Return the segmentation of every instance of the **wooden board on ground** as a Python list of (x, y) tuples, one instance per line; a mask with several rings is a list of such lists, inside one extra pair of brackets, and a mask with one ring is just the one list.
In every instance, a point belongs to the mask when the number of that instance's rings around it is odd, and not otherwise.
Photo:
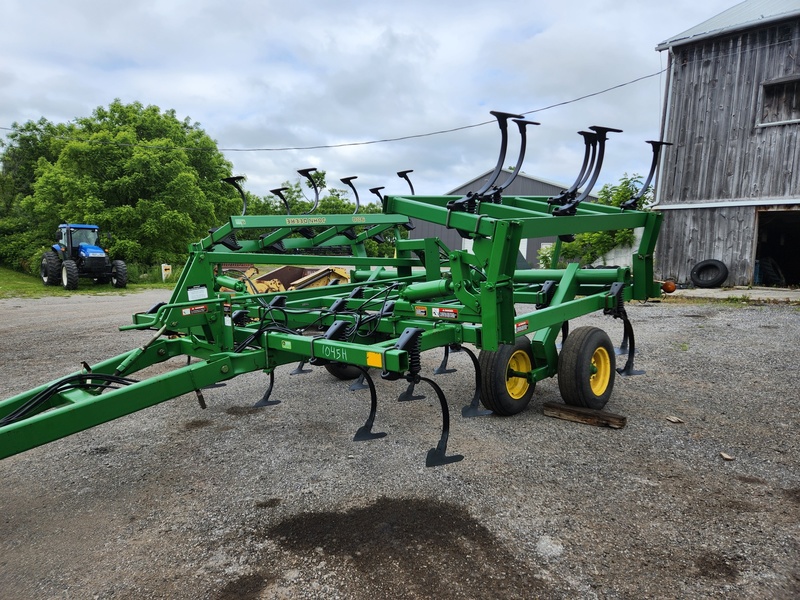
[(598, 410), (580, 407), (571, 406), (553, 402), (548, 402), (543, 404), (543, 414), (547, 416), (597, 426), (605, 426), (613, 428), (622, 428), (626, 426), (627, 417)]

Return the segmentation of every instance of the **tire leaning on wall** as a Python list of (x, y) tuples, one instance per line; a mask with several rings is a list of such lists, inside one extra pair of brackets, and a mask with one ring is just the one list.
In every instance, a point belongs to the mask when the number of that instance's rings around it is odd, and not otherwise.
[(713, 259), (709, 259), (698, 262), (692, 269), (690, 275), (691, 280), (694, 285), (699, 288), (713, 288), (720, 287), (728, 277), (729, 272), (727, 266), (721, 261)]

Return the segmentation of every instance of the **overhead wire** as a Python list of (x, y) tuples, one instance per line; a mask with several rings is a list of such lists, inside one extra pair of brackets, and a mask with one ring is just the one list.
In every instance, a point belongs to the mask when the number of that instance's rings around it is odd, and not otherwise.
[[(397, 142), (441, 135), (472, 129), (495, 123), (497, 122), (493, 119), (477, 123), (423, 133), (394, 137), (352, 142), (344, 142), (336, 144), (321, 144), (302, 146), (240, 148), (218, 147), (188, 147), (152, 145), (140, 143), (123, 143), (104, 140), (79, 140), (84, 142), (121, 147), (141, 147), (151, 149), (198, 151), (243, 152), (282, 152), (308, 150), (333, 149)], [(518, 113), (522, 115), (528, 115), (567, 105), (616, 90), (662, 74), (667, 69), (663, 68), (658, 71), (644, 76), (594, 92), (539, 108)], [(0, 130), (13, 131), (13, 128), (5, 127), (0, 127)], [(64, 139), (71, 139), (65, 136)]]

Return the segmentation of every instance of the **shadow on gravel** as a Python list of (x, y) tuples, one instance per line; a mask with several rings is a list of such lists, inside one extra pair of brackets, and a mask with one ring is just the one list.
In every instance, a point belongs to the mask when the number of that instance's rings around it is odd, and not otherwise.
[(287, 550), (302, 556), (322, 552), (329, 557), (330, 567), (341, 565), (346, 569), (356, 597), (429, 598), (523, 598), (540, 597), (550, 589), (549, 585), (505, 549), (500, 541), (461, 507), (433, 500), (383, 498), (368, 506), (341, 512), (321, 512), (298, 515), (270, 528), (268, 534)]

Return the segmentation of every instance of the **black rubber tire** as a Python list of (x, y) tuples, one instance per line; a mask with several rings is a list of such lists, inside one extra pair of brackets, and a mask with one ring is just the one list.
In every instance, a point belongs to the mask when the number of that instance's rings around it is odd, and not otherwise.
[(78, 288), (79, 276), (78, 268), (74, 260), (63, 260), (61, 267), (61, 283), (64, 289), (69, 290), (74, 290)]
[(690, 275), (691, 280), (694, 285), (699, 288), (713, 288), (720, 287), (728, 277), (729, 272), (727, 266), (721, 261), (713, 259), (709, 259), (698, 262), (692, 269)]
[(616, 373), (615, 352), (611, 340), (603, 330), (595, 327), (585, 326), (576, 329), (568, 335), (563, 344), (558, 363), (558, 383), (562, 398), (567, 405), (583, 407), (599, 410), (605, 406), (612, 392)]
[(352, 380), (358, 378), (362, 372), (358, 367), (343, 363), (329, 363), (324, 365), (324, 368), (332, 375), (338, 379), (343, 380)]
[(786, 281), (783, 273), (777, 262), (769, 257), (759, 261), (761, 274), (760, 280), (763, 285), (771, 286), (786, 287)]
[(40, 267), (40, 275), (44, 285), (55, 286), (59, 285), (61, 272), (61, 261), (56, 252), (50, 250), (43, 255)]
[(532, 398), (535, 388), (535, 382), (530, 382), (524, 378), (507, 376), (510, 368), (520, 372), (532, 370), (534, 365), (530, 339), (524, 336), (516, 338), (515, 344), (502, 344), (497, 351), (481, 351), (478, 359), (481, 372), (481, 402), (485, 408), (501, 416), (511, 416), (524, 410)]
[(113, 287), (118, 288), (125, 288), (128, 280), (127, 275), (127, 268), (125, 263), (121, 260), (113, 260), (112, 265), (111, 282)]

